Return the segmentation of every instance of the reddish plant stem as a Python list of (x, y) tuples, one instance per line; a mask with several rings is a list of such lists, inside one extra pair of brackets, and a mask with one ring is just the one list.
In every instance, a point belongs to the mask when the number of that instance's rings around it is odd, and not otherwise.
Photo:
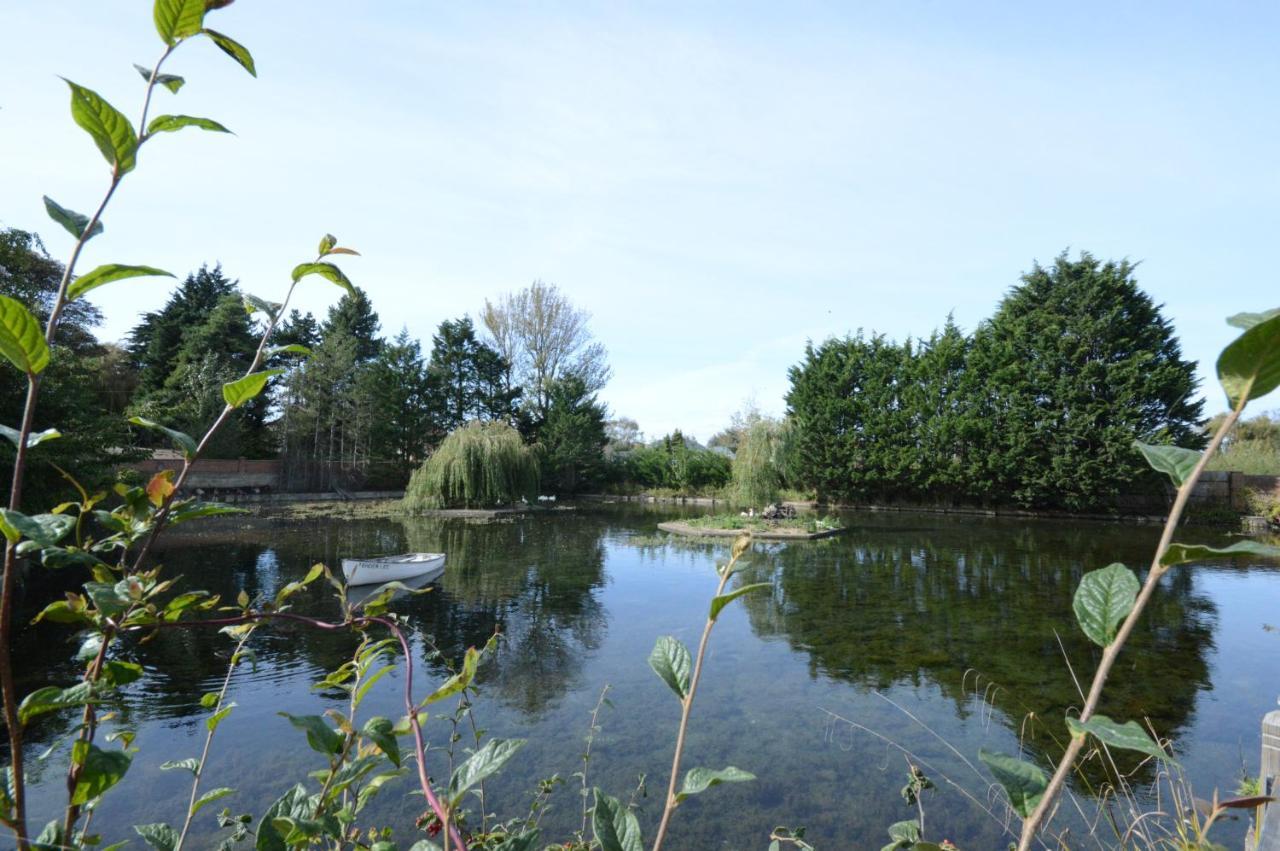
[(418, 716), (418, 710), (413, 700), (413, 677), (414, 667), (409, 643), (402, 629), (391, 619), (379, 617), (358, 617), (338, 624), (288, 612), (249, 612), (239, 616), (191, 621), (164, 622), (129, 628), (130, 632), (156, 628), (191, 628), (238, 625), (266, 620), (286, 620), (327, 631), (341, 631), (371, 624), (378, 624), (392, 633), (399, 643), (405, 656), (405, 676), (404, 703), (415, 742), (415, 752), (420, 788), (432, 810), (445, 828), (445, 851), (451, 838), (458, 851), (466, 851), (467, 845), (456, 825), (450, 824), (448, 809), (433, 791), (426, 768), (426, 746)]
[[(5, 548), (3, 574), (0, 578), (0, 689), (11, 752), (10, 765), (14, 810), (10, 825), (14, 833), (18, 849), (26, 849), (29, 843), (27, 830), (22, 726), (20, 722), (11, 656), (12, 602), (16, 581), (16, 544), (8, 542)], [(45, 330), (45, 344), (52, 349), (62, 313), (68, 301), (67, 294), (83, 247), (91, 237), (123, 177), (117, 166), (113, 168), (110, 186), (76, 242), (63, 274)], [(32, 430), (41, 380), (40, 374), (28, 373), (28, 389), (15, 459), (8, 509), (19, 510), (28, 449), (27, 442)], [(177, 46), (171, 44), (156, 63), (148, 82), (138, 132), (140, 143), (144, 139), (146, 119), (160, 67)]]

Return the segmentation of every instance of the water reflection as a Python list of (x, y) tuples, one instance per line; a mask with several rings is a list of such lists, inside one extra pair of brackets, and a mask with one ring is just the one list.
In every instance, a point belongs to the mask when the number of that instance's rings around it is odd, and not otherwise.
[[(684, 806), (672, 848), (757, 847), (774, 823), (807, 824), (819, 847), (881, 847), (886, 825), (902, 818), (897, 759), (890, 770), (883, 746), (867, 738), (832, 743), (823, 707), (846, 713), (899, 740), (947, 757), (918, 727), (866, 690), (885, 690), (972, 759), (980, 746), (1014, 750), (1028, 711), (1048, 722), (1027, 727), (1030, 750), (1056, 754), (1062, 715), (1079, 703), (1066, 660), (1083, 680), (1092, 671), (1097, 654), (1071, 622), (1071, 597), (1083, 571), (1115, 561), (1143, 564), (1158, 530), (1097, 524), (1072, 525), (890, 515), (851, 515), (852, 532), (828, 541), (760, 546), (737, 582), (767, 581), (770, 593), (747, 596), (726, 611), (717, 629), (689, 743), (694, 762), (742, 765), (761, 777)], [(495, 659), (481, 669), (480, 723), (496, 735), (526, 737), (531, 742), (493, 786), (505, 816), (520, 810), (539, 778), (573, 773), (590, 709), (605, 682), (615, 700), (593, 758), (593, 782), (627, 795), (641, 772), (662, 779), (678, 708), (644, 663), (655, 636), (669, 633), (695, 643), (718, 562), (730, 544), (660, 536), (657, 521), (701, 510), (626, 506), (487, 524), (448, 520), (325, 520), (213, 525), (193, 537), (170, 538), (157, 555), (187, 588), (268, 597), (319, 561), (336, 566), (343, 556), (432, 550), (448, 553), (448, 569), (430, 593), (398, 599), (394, 607), (452, 659), (500, 631), (505, 639)], [(1122, 719), (1148, 717), (1160, 733), (1177, 739), (1189, 767), (1232, 775), (1238, 767), (1238, 742), (1257, 735), (1257, 715), (1272, 699), (1256, 681), (1280, 675), (1280, 663), (1268, 658), (1241, 672), (1222, 636), (1244, 642), (1231, 618), (1264, 589), (1274, 594), (1276, 574), (1254, 577), (1232, 596), (1229, 565), (1207, 583), (1198, 569), (1175, 571), (1163, 584), (1124, 658), (1105, 710)], [(117, 723), (139, 729), (142, 753), (125, 780), (126, 792), (94, 819), (112, 838), (125, 837), (132, 822), (171, 820), (183, 791), (157, 765), (196, 752), (204, 729), (199, 697), (221, 683), (231, 643), (213, 630), (172, 630), (123, 650), (149, 674), (126, 690)], [(310, 683), (351, 656), (357, 637), (278, 625), (254, 635), (257, 665), (239, 670), (231, 691), (239, 703), (210, 771), (239, 790), (236, 807), (260, 811), (285, 781), (316, 766), (275, 712), (322, 712), (329, 696), (312, 693)], [(22, 692), (75, 677), (74, 640), (57, 624), (23, 629), (17, 642)], [(940, 794), (935, 817), (963, 847), (998, 847), (1001, 831), (968, 804)], [(41, 571), (28, 575), (21, 619), (84, 577)], [(32, 726), (33, 755), (72, 730), (72, 712), (40, 717)], [(547, 836), (563, 836), (578, 826), (577, 797), (569, 790), (546, 819)], [(330, 619), (340, 615), (328, 589), (318, 585), (295, 598), (296, 610)], [(398, 791), (370, 815), (410, 831), (413, 813)], [(399, 713), (399, 685), (390, 678), (371, 693), (369, 713)], [(425, 640), (412, 645), (424, 685), (447, 676)], [(974, 693), (975, 671), (997, 684), (993, 727)], [(36, 782), (36, 810), (56, 802), (61, 780), (52, 776)], [(652, 799), (640, 819), (652, 831)]]
[[(1145, 550), (1111, 528), (1028, 526), (995, 538), (980, 524), (932, 523), (901, 520), (854, 528), (844, 539), (815, 546), (782, 548), (743, 573), (740, 582), (770, 582), (772, 591), (743, 598), (756, 634), (781, 637), (807, 657), (813, 673), (884, 691), (896, 684), (935, 684), (961, 718), (973, 710), (975, 690), (989, 697), (1009, 729), (1028, 737), (1031, 751), (1057, 758), (1062, 751), (1062, 718), (1083, 703), (1071, 670), (1087, 685), (1100, 654), (1075, 625), (1070, 614), (1073, 594), (1084, 570), (1122, 559), (1135, 565)], [(1216, 604), (1193, 586), (1191, 570), (1173, 571), (1159, 587), (1106, 692), (1100, 711), (1121, 720), (1147, 718), (1160, 734), (1178, 740), (1194, 718), (1197, 694), (1211, 687), (1208, 658), (1214, 648)]]

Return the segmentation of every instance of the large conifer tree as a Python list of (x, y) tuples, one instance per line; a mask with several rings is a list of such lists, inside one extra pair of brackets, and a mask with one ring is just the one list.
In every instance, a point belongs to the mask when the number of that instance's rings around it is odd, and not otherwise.
[(1078, 510), (1110, 507), (1118, 495), (1146, 476), (1146, 465), (1132, 447), (1134, 439), (1196, 447), (1204, 440), (1198, 428), (1203, 402), (1196, 399), (1195, 363), (1184, 360), (1172, 327), (1153, 300), (1139, 288), (1129, 261), (1100, 261), (1084, 252), (1074, 261), (1064, 252), (1047, 268), (1036, 264), (1001, 303), (994, 317), (976, 331), (966, 377), (981, 415), (978, 432), (970, 438), (982, 447), (982, 478), (987, 500), (1036, 507)]

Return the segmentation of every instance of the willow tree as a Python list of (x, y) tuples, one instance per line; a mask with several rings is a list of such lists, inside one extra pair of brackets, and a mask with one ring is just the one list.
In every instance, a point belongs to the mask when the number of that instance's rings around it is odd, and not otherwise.
[(731, 496), (734, 502), (744, 506), (759, 507), (777, 501), (780, 489), (785, 485), (783, 453), (783, 427), (777, 420), (762, 418), (750, 425), (745, 431), (732, 464)]
[(518, 431), (509, 425), (497, 422), (472, 422), (454, 430), (409, 480), (403, 506), (409, 511), (444, 508), (489, 508), (536, 496), (539, 477), (539, 466), (534, 450), (524, 443)]

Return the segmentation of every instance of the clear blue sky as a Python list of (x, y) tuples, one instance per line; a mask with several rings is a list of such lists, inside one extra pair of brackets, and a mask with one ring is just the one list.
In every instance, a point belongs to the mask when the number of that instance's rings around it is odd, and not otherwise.
[[(679, 426), (705, 440), (751, 395), (764, 410), (781, 411), (788, 369), (807, 341), (864, 327), (898, 337), (926, 335), (951, 311), (966, 330), (988, 315), (1022, 270), (1067, 248), (1142, 261), (1139, 281), (1172, 317), (1188, 356), (1200, 361), (1211, 412), (1223, 407), (1211, 363), (1232, 334), (1222, 316), (1280, 305), (1274, 254), (1280, 220), (1279, 3), (1263, 3), (682, 3), (458, 3), (241, 0), (209, 21), (246, 44), (258, 59), (259, 79), (251, 79), (206, 41), (184, 46), (171, 63), (190, 82), (178, 96), (158, 93), (160, 110), (215, 117), (238, 133), (233, 138), (190, 130), (149, 143), (84, 262), (149, 263), (181, 274), (217, 260), (252, 293), (275, 298), (326, 230), (364, 252), (345, 267), (373, 299), (389, 335), (403, 327), (426, 340), (439, 320), (477, 311), (485, 298), (544, 278), (594, 315), (592, 328), (609, 349), (616, 376), (602, 398), (653, 436)], [(86, 135), (71, 123), (61, 74), (96, 89), (133, 116), (143, 87), (131, 63), (150, 64), (160, 51), (147, 0), (5, 0), (0, 13), (0, 224), (39, 230), (59, 257), (70, 242), (44, 215), (41, 194), (86, 211), (106, 185), (107, 169)], [(169, 291), (164, 282), (141, 278), (95, 292), (116, 339)], [(337, 292), (316, 281), (302, 305), (321, 312)]]

